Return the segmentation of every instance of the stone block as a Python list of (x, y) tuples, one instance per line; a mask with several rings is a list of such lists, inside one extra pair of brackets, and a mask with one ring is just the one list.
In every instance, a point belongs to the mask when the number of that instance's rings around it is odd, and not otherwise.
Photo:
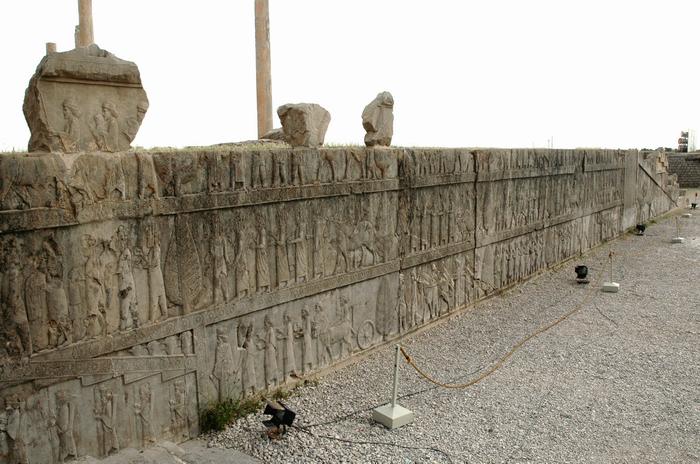
[(394, 99), (390, 92), (385, 91), (378, 94), (376, 98), (365, 107), (362, 113), (362, 118), (363, 128), (367, 131), (364, 140), (367, 146), (390, 146), (393, 135), (393, 113)]
[(284, 141), (295, 147), (299, 146), (308, 147), (317, 147), (323, 145), (326, 131), (330, 122), (331, 117), (329, 112), (318, 104), (301, 103), (299, 104), (286, 104), (279, 107), (277, 112), (283, 127), (284, 137)]
[(29, 151), (43, 151), (61, 153), (73, 153), (89, 151), (117, 152), (127, 150), (137, 134), (148, 107), (148, 99), (141, 83), (140, 73), (135, 63), (120, 59), (94, 44), (88, 47), (79, 48), (66, 52), (48, 54), (41, 61), (26, 90), (23, 109), (31, 134), (28, 146)]

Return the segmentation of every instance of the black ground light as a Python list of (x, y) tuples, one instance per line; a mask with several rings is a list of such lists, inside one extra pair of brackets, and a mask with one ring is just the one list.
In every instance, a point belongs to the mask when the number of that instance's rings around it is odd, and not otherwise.
[(296, 413), (290, 409), (280, 401), (268, 401), (263, 412), (266, 415), (271, 415), (270, 419), (263, 421), (263, 424), (268, 428), (267, 433), (269, 437), (274, 438), (278, 437), (286, 432), (286, 428), (291, 426), (295, 418)]
[(646, 224), (637, 224), (636, 227), (636, 235), (642, 236), (643, 235), (644, 235), (646, 228)]
[(583, 265), (577, 265), (575, 268), (576, 275), (577, 275), (576, 279), (577, 283), (584, 284), (586, 284), (590, 282), (588, 278), (587, 277), (588, 274), (588, 270), (587, 266)]

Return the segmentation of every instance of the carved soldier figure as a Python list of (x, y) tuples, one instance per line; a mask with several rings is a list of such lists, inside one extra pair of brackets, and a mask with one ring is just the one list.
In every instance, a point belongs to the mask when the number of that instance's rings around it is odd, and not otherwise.
[(415, 253), (420, 250), (421, 238), (421, 225), (423, 217), (423, 211), (422, 207), (416, 205), (410, 224), (409, 230), (409, 234), (410, 252)]
[(315, 355), (316, 351), (314, 348), (313, 337), (314, 339), (314, 328), (315, 324), (310, 310), (308, 306), (306, 306), (302, 309), (303, 329), (297, 333), (297, 336), (303, 336), (302, 354), (303, 362), (303, 367), (302, 367), (304, 374), (306, 374), (313, 370), (315, 363)]
[(308, 257), (306, 239), (307, 241), (306, 224), (301, 218), (298, 219), (297, 236), (289, 242), (295, 244), (295, 257), (296, 279), (297, 283), (304, 282), (307, 280), (307, 274), (308, 276), (307, 267)]
[(465, 265), (465, 260), (464, 255), (460, 254), (455, 256), (455, 273), (453, 277), (454, 295), (454, 307), (458, 307), (467, 303), (468, 298), (467, 296), (468, 290), (466, 286), (467, 279)]
[(247, 190), (247, 187), (245, 183), (245, 178), (244, 171), (242, 165), (241, 153), (230, 153), (229, 158), (229, 187), (231, 191), (239, 189)]
[(457, 212), (459, 209), (459, 203), (456, 201), (454, 191), (450, 191), (447, 198), (446, 208), (447, 216), (447, 242), (452, 243), (456, 243), (459, 239), (459, 232), (457, 229)]
[(346, 158), (345, 179), (349, 179), (348, 176), (348, 170), (351, 164), (350, 161), (353, 160), (358, 169), (359, 173), (359, 179), (361, 180), (367, 178), (367, 159), (366, 161), (367, 151), (364, 149), (352, 149), (348, 151), (350, 156)]
[(292, 154), (292, 160), (291, 185), (305, 185), (304, 166), (304, 152), (295, 150)]
[(132, 256), (131, 251), (128, 245), (128, 230), (124, 225), (120, 225), (117, 231), (116, 237), (116, 250), (118, 254), (117, 270), (118, 284), (118, 293), (120, 312), (120, 330), (127, 330), (133, 327), (134, 323), (134, 316), (138, 317), (136, 295), (136, 289), (132, 267)]
[(45, 264), (39, 256), (32, 256), (28, 259), (30, 263), (29, 270), (30, 273), (25, 282), (24, 288), (25, 292), (24, 297), (33, 350), (35, 352), (48, 348), (49, 343), (47, 325), (48, 327), (48, 310), (46, 298), (48, 290), (45, 269)]
[(30, 327), (25, 306), (22, 277), (22, 273), (20, 267), (20, 241), (15, 241), (11, 244), (7, 259), (7, 264), (8, 268), (5, 272), (2, 293), (6, 310), (13, 328), (17, 336), (17, 342), (21, 345), (17, 347), (21, 356), (29, 357), (33, 350), (30, 332)]
[(264, 364), (266, 388), (270, 389), (279, 385), (279, 374), (277, 358), (277, 332), (270, 318), (267, 314), (264, 319), (264, 330), (265, 332), (264, 339), (260, 339), (261, 345), (264, 350)]
[(325, 225), (323, 218), (317, 218), (315, 222), (313, 256), (314, 278), (321, 278), (324, 274), (324, 258), (323, 254), (324, 236)]
[(176, 335), (172, 335), (166, 338), (163, 342), (163, 346), (165, 350), (166, 355), (177, 355), (181, 354), (180, 346), (179, 341), (179, 337)]
[(72, 340), (77, 341), (82, 340), (86, 334), (87, 311), (85, 305), (84, 293), (86, 289), (84, 274), (83, 269), (76, 267), (71, 270), (68, 276), (69, 280), (68, 285), (69, 316), (72, 324)]
[(55, 321), (60, 334), (59, 338), (63, 339), (63, 343), (69, 343), (73, 340), (73, 336), (69, 311), (68, 300), (63, 284), (63, 269), (61, 264), (48, 255), (47, 260), (48, 278), (46, 296), (46, 300), (49, 319)]
[(119, 451), (119, 444), (116, 427), (117, 406), (112, 391), (105, 388), (95, 389), (95, 408), (94, 413), (97, 424), (98, 439), (101, 455), (105, 456)]
[(55, 134), (59, 139), (65, 153), (74, 153), (80, 151), (81, 130), (80, 121), (81, 113), (79, 107), (73, 98), (68, 98), (64, 100), (62, 107), (64, 119), (63, 131), (56, 132)]
[(220, 226), (217, 221), (214, 226), (215, 231), (212, 241), (213, 273), (214, 301), (219, 302), (223, 301), (226, 302), (230, 299), (230, 295), (228, 283), (228, 266), (231, 261), (228, 244), (227, 240), (220, 231)]
[(273, 154), (273, 171), (272, 175), (273, 179), (273, 185), (278, 186), (285, 186), (287, 183), (287, 154), (284, 152), (277, 152)]
[(406, 331), (410, 328), (409, 321), (408, 306), (406, 301), (405, 288), (405, 277), (403, 273), (399, 273), (398, 295), (396, 312), (398, 316), (398, 324), (399, 332), (402, 333)]
[(214, 368), (210, 378), (216, 387), (219, 403), (234, 397), (234, 390), (240, 379), (240, 360), (235, 362), (232, 348), (228, 341), (228, 337), (225, 332), (222, 326), (216, 329), (217, 341)]
[(187, 331), (180, 334), (180, 342), (181, 350), (183, 355), (190, 355), (194, 354), (193, 345), (193, 337), (191, 331)]
[(298, 375), (296, 364), (294, 348), (294, 338), (295, 338), (293, 321), (287, 312), (284, 312), (283, 321), (285, 325), (285, 331), (284, 338), (285, 342), (284, 363), (284, 378), (287, 382), (292, 376), (297, 377)]
[(263, 188), (267, 186), (267, 157), (270, 153), (259, 152), (251, 153), (252, 163), (252, 167), (251, 186), (253, 189), (258, 188)]
[(420, 228), (420, 250), (427, 250), (430, 246), (431, 224), (431, 205), (429, 199), (424, 199), (422, 213), (421, 217), (422, 217)]
[(241, 229), (238, 233), (238, 241), (237, 252), (235, 260), (236, 287), (237, 297), (240, 298), (248, 296), (250, 288), (250, 281), (248, 267), (248, 262), (246, 240), (245, 231)]
[(349, 262), (348, 257), (348, 243), (347, 236), (343, 227), (340, 222), (333, 220), (333, 229), (334, 233), (332, 235), (331, 242), (335, 248), (336, 260), (334, 265), (333, 274), (336, 274), (340, 272), (344, 273), (348, 271), (348, 266)]
[(78, 448), (75, 443), (75, 407), (68, 394), (65, 390), (59, 390), (56, 394), (56, 405), (58, 408), (56, 415), (56, 427), (58, 431), (58, 436), (59, 448), (58, 454), (59, 462), (64, 462), (67, 457), (78, 458)]
[(6, 431), (8, 442), (9, 454), (8, 452), (9, 464), (29, 464), (27, 448), (25, 441), (25, 433), (27, 432), (25, 402), (16, 397), (7, 401), (7, 420)]
[(94, 125), (91, 129), (98, 149), (102, 151), (115, 152), (119, 150), (119, 137), (121, 133), (117, 119), (119, 115), (113, 102), (109, 101), (105, 101), (102, 105), (102, 113), (94, 116)]
[(438, 314), (440, 315), (448, 312), (452, 308), (452, 304), (454, 287), (454, 283), (451, 275), (448, 270), (444, 261), (442, 264), (442, 269), (438, 270), (436, 266), (434, 269), (438, 272)]
[(82, 251), (83, 255), (86, 259), (85, 264), (85, 291), (87, 310), (87, 336), (92, 337), (98, 336), (106, 331), (106, 320), (104, 316), (106, 313), (106, 301), (103, 270), (98, 249), (101, 245), (97, 244), (95, 238), (88, 234), (82, 236)]
[(279, 226), (279, 231), (277, 236), (272, 235), (275, 243), (275, 254), (277, 269), (277, 282), (279, 287), (283, 288), (287, 286), (290, 279), (289, 261), (287, 253), (287, 243), (286, 218), (282, 213), (278, 216)]
[(186, 402), (185, 385), (183, 380), (179, 380), (174, 383), (173, 393), (169, 402), (171, 417), (171, 432), (174, 437), (178, 439), (187, 439), (189, 436), (188, 431), (189, 427), (186, 406)]
[(257, 233), (257, 240), (254, 245), (256, 260), (256, 286), (258, 291), (266, 292), (270, 290), (270, 281), (269, 264), (267, 250), (267, 232), (261, 218), (258, 222)]
[[(423, 322), (434, 318), (438, 316), (438, 272), (434, 263), (432, 263), (430, 271), (424, 271), (421, 276), (416, 278), (422, 285), (423, 295), (423, 299), (427, 306), (423, 311)], [(425, 317), (426, 309), (428, 313), (428, 318)]]
[(442, 210), (442, 202), (438, 199), (436, 203), (430, 212), (431, 219), (430, 242), (430, 246), (434, 248), (440, 245), (441, 219), (444, 213)]
[(204, 162), (206, 165), (206, 181), (207, 179), (206, 187), (209, 194), (221, 192), (223, 185), (223, 174), (219, 166), (222, 166), (222, 157), (220, 153), (207, 153), (204, 157)]
[(141, 443), (143, 447), (150, 443), (154, 442), (152, 418), (152, 395), (151, 388), (149, 383), (145, 383), (139, 388), (137, 401), (134, 404), (134, 412), (137, 418), (138, 429), (140, 429)]
[(149, 105), (148, 101), (139, 101), (136, 105), (136, 112), (134, 117), (127, 118), (126, 123), (126, 127), (121, 133), (125, 136), (129, 143), (133, 142), (148, 109)]
[(241, 353), (242, 373), (242, 381), (243, 395), (254, 395), (257, 389), (257, 378), (255, 368), (255, 360), (253, 354), (253, 348), (252, 338), (253, 326), (251, 322), (249, 325), (242, 325), (241, 327), (244, 331), (244, 340)]
[(494, 249), (494, 264), (493, 269), (494, 281), (494, 285), (497, 289), (503, 286), (503, 261), (504, 257), (502, 255), (502, 245), (500, 244), (493, 245)]
[(160, 240), (156, 225), (152, 222), (148, 222), (145, 227), (143, 243), (140, 252), (142, 261), (148, 275), (149, 299), (149, 321), (153, 322), (161, 320), (161, 318), (167, 318), (168, 314), (167, 304), (163, 276), (161, 268), (161, 255)]
[(407, 320), (409, 327), (412, 327), (418, 324), (419, 298), (419, 293), (417, 277), (417, 268), (415, 267), (411, 269), (411, 298)]

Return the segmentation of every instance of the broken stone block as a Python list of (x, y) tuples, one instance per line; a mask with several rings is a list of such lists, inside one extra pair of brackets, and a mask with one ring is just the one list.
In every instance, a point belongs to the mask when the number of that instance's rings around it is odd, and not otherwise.
[(326, 131), (330, 122), (331, 117), (329, 112), (318, 104), (301, 103), (299, 104), (286, 104), (279, 107), (277, 112), (283, 127), (285, 141), (293, 146), (317, 147), (323, 145)]
[(284, 141), (284, 132), (282, 128), (275, 128), (267, 132), (260, 137), (260, 140), (273, 140)]
[(31, 134), (28, 146), (29, 151), (43, 151), (61, 153), (72, 153), (88, 151), (114, 152), (127, 150), (137, 134), (148, 107), (148, 99), (142, 85), (138, 68), (135, 63), (123, 60), (94, 44), (65, 52), (47, 54), (41, 61), (26, 90), (23, 109)]
[(365, 107), (362, 114), (362, 121), (366, 134), (364, 139), (366, 146), (390, 146), (393, 133), (393, 108), (394, 102), (392, 94), (386, 91), (378, 94), (376, 98)]

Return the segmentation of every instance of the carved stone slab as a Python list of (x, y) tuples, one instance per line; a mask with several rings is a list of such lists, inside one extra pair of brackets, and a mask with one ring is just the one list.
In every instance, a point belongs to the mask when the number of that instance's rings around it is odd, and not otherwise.
[(89, 47), (79, 48), (67, 52), (47, 54), (41, 61), (29, 83), (25, 96), (23, 111), (31, 132), (28, 151), (45, 151), (63, 153), (74, 153), (84, 151), (99, 151), (114, 152), (127, 150), (135, 137), (148, 108), (148, 99), (142, 86), (138, 68), (134, 63), (122, 60), (93, 44)]
[(557, 150), (334, 148), (265, 149), (63, 154), (15, 154), (0, 157), (0, 434), (0, 464), (8, 460), (3, 450), (26, 451), (26, 464), (64, 462), (87, 455), (106, 456), (126, 447), (147, 448), (161, 439), (181, 442), (199, 433), (199, 409), (213, 402), (267, 391), (421, 327), (619, 235), (626, 221), (656, 216), (671, 208), (674, 183), (657, 157), (613, 150)]

